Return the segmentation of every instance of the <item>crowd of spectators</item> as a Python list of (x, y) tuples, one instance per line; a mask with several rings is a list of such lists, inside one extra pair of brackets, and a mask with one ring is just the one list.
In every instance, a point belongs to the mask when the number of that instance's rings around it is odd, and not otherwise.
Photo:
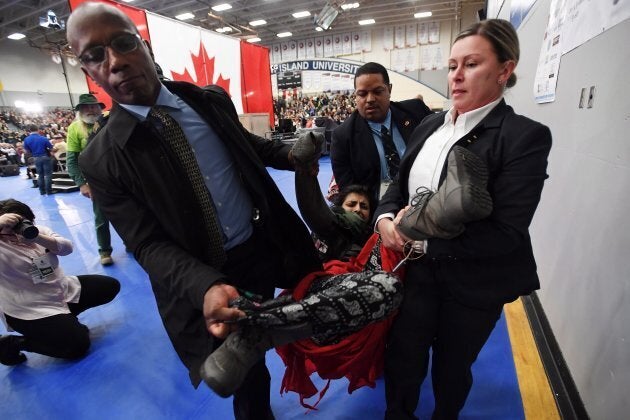
[(331, 121), (338, 125), (342, 123), (356, 108), (355, 96), (346, 92), (330, 93), (324, 93), (305, 95), (298, 91), (286, 92), (274, 100), (274, 108), (276, 115), (276, 122), (278, 125), (280, 120), (290, 120), (295, 128), (310, 128), (316, 125), (320, 126), (319, 121), (326, 120)]
[[(28, 135), (27, 128), (29, 124), (36, 124), (40, 129), (40, 133), (48, 138), (55, 144), (66, 140), (67, 128), (75, 119), (75, 112), (69, 108), (57, 108), (35, 114), (26, 112), (14, 107), (5, 107), (0, 110), (0, 157), (4, 157), (10, 162), (26, 166), (28, 157), (24, 152), (22, 144), (24, 138)], [(356, 108), (355, 96), (346, 92), (324, 93), (305, 95), (298, 91), (285, 93), (274, 100), (274, 109), (276, 113), (276, 125), (282, 120), (290, 120), (293, 126), (292, 131), (299, 128), (310, 128), (316, 126), (328, 126), (341, 124)], [(58, 148), (63, 150), (63, 144)]]
[(39, 113), (28, 113), (17, 108), (11, 107), (4, 107), (0, 113), (0, 158), (6, 158), (9, 163), (17, 164), (23, 166), (28, 164), (28, 157), (25, 153), (22, 143), (25, 137), (29, 134), (27, 128), (30, 124), (34, 124), (39, 127), (39, 132), (55, 143), (65, 141), (67, 128), (75, 117), (75, 113), (71, 109), (57, 108)]

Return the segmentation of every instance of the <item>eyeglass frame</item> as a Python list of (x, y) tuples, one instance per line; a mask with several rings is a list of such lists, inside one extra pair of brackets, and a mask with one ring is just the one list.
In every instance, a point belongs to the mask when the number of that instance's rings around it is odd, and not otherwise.
[[(105, 62), (108, 58), (106, 51), (106, 47), (112, 49), (120, 54), (127, 54), (137, 50), (141, 45), (143, 41), (142, 37), (136, 33), (130, 33), (126, 32), (121, 34), (114, 37), (106, 44), (97, 45), (86, 48), (81, 54), (76, 54), (77, 59), (86, 67), (93, 67), (101, 64)], [(113, 47), (112, 43), (116, 40), (122, 37), (133, 37), (135, 41), (135, 47), (129, 51), (123, 52), (119, 51), (117, 48)], [(95, 49), (96, 48), (102, 48), (104, 52), (103, 53), (103, 57), (102, 61), (89, 63), (84, 61), (83, 57), (87, 51)]]

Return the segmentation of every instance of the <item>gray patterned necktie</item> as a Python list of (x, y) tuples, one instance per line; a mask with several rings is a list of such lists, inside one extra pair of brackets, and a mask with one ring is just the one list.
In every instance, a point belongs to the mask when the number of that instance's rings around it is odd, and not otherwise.
[(219, 270), (226, 261), (226, 255), (224, 247), (222, 230), (219, 224), (213, 202), (191, 147), (186, 138), (182, 129), (175, 119), (162, 109), (154, 105), (148, 116), (149, 120), (156, 122), (157, 128), (177, 158), (187, 175), (201, 208), (208, 235), (210, 239), (208, 254), (211, 266)]

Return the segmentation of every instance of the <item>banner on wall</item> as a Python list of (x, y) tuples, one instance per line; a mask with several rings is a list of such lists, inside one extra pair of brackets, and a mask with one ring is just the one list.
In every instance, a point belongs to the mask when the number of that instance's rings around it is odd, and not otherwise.
[(331, 35), (328, 35), (324, 36), (324, 57), (331, 57), (334, 55), (333, 52), (333, 38)]
[(324, 38), (322, 37), (318, 37), (316, 38), (315, 39), (315, 57), (318, 58), (324, 57)]
[(417, 30), (417, 25), (418, 24), (415, 23), (411, 24), (407, 24), (406, 27), (405, 43), (407, 47), (415, 47), (417, 44), (418, 33)]
[(306, 57), (307, 59), (311, 59), (315, 58), (315, 44), (314, 39), (311, 38), (306, 40)]
[(392, 27), (386, 27), (383, 31), (382, 45), (384, 50), (393, 50), (394, 48), (394, 28)]
[(405, 47), (405, 25), (396, 25), (394, 28), (394, 44), (395, 48), (399, 48), (400, 49)]
[(343, 41), (343, 54), (347, 55), (352, 54), (352, 34), (350, 33), (344, 33), (342, 37)]
[(330, 60), (307, 60), (303, 61), (296, 61), (270, 65), (271, 74), (287, 72), (306, 71), (322, 71), (342, 73), (354, 75), (360, 66), (362, 64), (356, 64)]
[(429, 43), (428, 27), (428, 23), (421, 23), (419, 24), (418, 33), (418, 44), (424, 45)]
[(297, 58), (298, 60), (302, 60), (306, 58), (306, 45), (305, 40), (299, 40), (301, 41), (297, 41)]
[[(108, 0), (98, 0), (119, 8), (135, 23), (142, 38), (150, 41), (156, 61), (162, 68), (166, 77), (176, 81), (187, 81), (202, 87), (209, 84), (221, 85), (230, 95), (237, 111), (241, 113), (268, 113), (270, 117), (270, 124), (273, 124), (273, 106), (271, 92), (271, 82), (269, 52), (266, 48), (254, 45), (221, 35), (215, 32), (196, 27), (140, 9)], [(106, 104), (107, 108), (111, 108), (111, 98), (87, 76), (88, 89), (102, 102)], [(86, 0), (70, 0), (70, 6), (72, 11)]]
[(293, 41), (288, 41), (289, 51), (288, 57), (285, 59), (284, 55), (283, 57), (283, 61), (290, 60), (296, 60), (297, 58), (297, 42), (292, 40)]
[(272, 48), (273, 62), (280, 62), (282, 61), (281, 54), (281, 44), (277, 43), (272, 45)]
[(361, 37), (362, 51), (365, 52), (371, 52), (372, 50), (372, 35), (371, 31), (366, 30), (361, 32)]
[(440, 41), (440, 23), (438, 22), (430, 22), (428, 25), (428, 31), (429, 43), (439, 43)]
[(355, 54), (361, 53), (363, 51), (362, 47), (363, 49), (361, 38), (361, 34), (357, 32), (353, 32), (352, 35), (352, 53)]
[(342, 55), (343, 51), (342, 36), (338, 34), (333, 36), (333, 47), (334, 55), (337, 56)]

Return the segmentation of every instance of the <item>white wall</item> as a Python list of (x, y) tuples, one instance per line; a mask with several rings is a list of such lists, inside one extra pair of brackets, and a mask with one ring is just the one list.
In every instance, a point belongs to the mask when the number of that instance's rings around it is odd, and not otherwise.
[[(538, 294), (554, 333), (589, 415), (594, 419), (627, 419), (630, 412), (630, 290), (630, 159), (630, 96), (627, 70), (630, 64), (630, 50), (627, 43), (630, 38), (630, 21), (623, 22), (562, 57), (555, 102), (547, 104), (535, 104), (533, 97), (534, 76), (549, 12), (550, 0), (538, 0), (519, 30), (522, 57), (517, 69), (519, 81), (508, 96), (508, 101), (517, 111), (549, 126), (553, 135), (553, 144), (549, 160), (548, 178), (531, 230), (542, 287)], [(581, 88), (596, 86), (593, 109), (578, 109)], [(507, 0), (502, 8), (507, 14), (511, 3)]]
[[(69, 90), (64, 77), (61, 64), (54, 63), (49, 55), (35, 48), (30, 47), (25, 39), (16, 41), (7, 39), (0, 39), (0, 80), (3, 86), (3, 90), (0, 94), (0, 106), (13, 106), (16, 100), (23, 100), (29, 102), (36, 102), (45, 107), (52, 106), (59, 106), (70, 107), (70, 99)], [(75, 101), (79, 94), (88, 92), (85, 77), (78, 66), (65, 65), (70, 89)]]

